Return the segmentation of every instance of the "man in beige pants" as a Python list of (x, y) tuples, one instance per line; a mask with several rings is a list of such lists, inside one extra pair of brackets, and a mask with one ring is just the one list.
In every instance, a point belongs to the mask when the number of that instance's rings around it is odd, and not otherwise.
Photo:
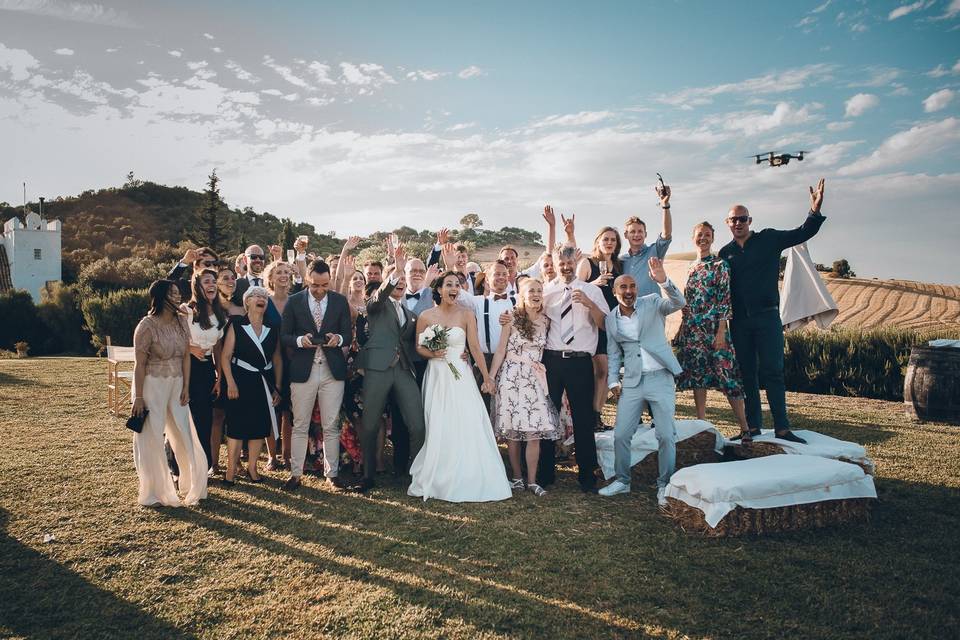
[(323, 260), (316, 260), (309, 266), (305, 279), (306, 289), (290, 297), (282, 314), (281, 342), (289, 357), (293, 427), (291, 443), (291, 476), (284, 486), (285, 490), (294, 491), (300, 486), (307, 444), (307, 440), (314, 404), (318, 400), (322, 419), (324, 454), (324, 474), (330, 486), (341, 487), (338, 477), (339, 457), (339, 427), (338, 420), (347, 372), (346, 361), (341, 347), (350, 343), (352, 335), (352, 321), (346, 297), (329, 290), (331, 279), (330, 268)]

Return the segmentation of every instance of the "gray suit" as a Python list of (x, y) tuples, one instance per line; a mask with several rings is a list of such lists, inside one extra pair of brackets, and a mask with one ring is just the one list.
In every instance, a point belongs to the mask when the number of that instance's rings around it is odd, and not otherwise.
[[(364, 404), (360, 437), (364, 458), (364, 477), (372, 480), (376, 470), (376, 445), (379, 421), (391, 392), (409, 432), (411, 459), (415, 458), (423, 444), (425, 435), (424, 413), (420, 389), (415, 376), (414, 364), (416, 329), (416, 316), (401, 303), (405, 321), (402, 326), (390, 295), (395, 286), (387, 279), (367, 302), (367, 318), (369, 338), (360, 351), (358, 367), (364, 370), (363, 394)], [(404, 467), (409, 463), (402, 460)]]
[[(682, 370), (665, 336), (665, 317), (685, 306), (685, 298), (669, 279), (663, 288), (666, 298), (651, 293), (636, 300), (631, 320), (638, 323), (638, 338), (628, 337), (620, 331), (619, 321), (622, 316), (619, 306), (606, 317), (608, 369), (608, 386), (623, 385), (618, 405), (615, 432), (615, 464), (617, 479), (626, 484), (630, 484), (631, 441), (637, 427), (645, 401), (650, 405), (659, 446), (659, 468), (658, 487), (665, 487), (675, 468), (675, 378)], [(644, 373), (641, 348), (664, 368)], [(621, 365), (624, 369), (622, 383), (620, 379)]]

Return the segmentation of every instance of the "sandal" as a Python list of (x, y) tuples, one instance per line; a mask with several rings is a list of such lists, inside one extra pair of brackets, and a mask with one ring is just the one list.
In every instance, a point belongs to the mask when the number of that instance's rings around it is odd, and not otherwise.
[(522, 490), (526, 487), (524, 481), (520, 478), (515, 478), (509, 481), (509, 485), (512, 490)]
[(527, 489), (531, 491), (534, 495), (538, 497), (542, 497), (546, 495), (547, 491), (537, 484), (532, 483), (527, 485)]

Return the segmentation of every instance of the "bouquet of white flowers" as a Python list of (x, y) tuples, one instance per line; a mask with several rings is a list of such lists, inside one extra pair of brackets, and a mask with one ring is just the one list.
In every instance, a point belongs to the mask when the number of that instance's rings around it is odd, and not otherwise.
[[(439, 324), (433, 324), (426, 327), (424, 331), (421, 333), (418, 341), (419, 345), (424, 347), (431, 351), (440, 351), (448, 348), (448, 344), (449, 328), (443, 326)], [(459, 380), (462, 376), (452, 362), (447, 361), (448, 366), (456, 379)]]

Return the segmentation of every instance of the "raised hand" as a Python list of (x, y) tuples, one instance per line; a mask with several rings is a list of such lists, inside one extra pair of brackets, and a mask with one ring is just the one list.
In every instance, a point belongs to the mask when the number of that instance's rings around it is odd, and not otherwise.
[(449, 242), (443, 244), (441, 247), (441, 255), (445, 268), (452, 271), (456, 265), (456, 249), (454, 244)]
[(441, 228), (437, 233), (437, 244), (443, 246), (449, 242), (449, 230), (446, 228)]
[(653, 281), (662, 284), (666, 281), (667, 277), (661, 260), (654, 256), (649, 259), (648, 264), (649, 275)]
[(561, 219), (564, 229), (564, 231), (568, 239), (572, 239), (574, 237), (575, 223), (575, 214), (571, 215), (571, 217), (567, 218), (561, 214)]
[(355, 269), (356, 260), (353, 255), (348, 253), (343, 255), (340, 261), (340, 265), (349, 272), (352, 273)]
[(426, 271), (424, 283), (426, 287), (431, 287), (439, 274), (439, 270), (437, 264), (432, 264)]
[(199, 257), (198, 251), (192, 247), (186, 251), (183, 257), (182, 262), (186, 265), (191, 265), (196, 262)]
[(407, 258), (405, 247), (401, 244), (397, 243), (393, 252), (397, 273), (398, 275), (403, 272)]
[(671, 188), (667, 184), (662, 187), (658, 186), (654, 187), (654, 189), (660, 201), (660, 206), (665, 207), (669, 206), (670, 199), (671, 195)]
[(283, 255), (283, 249), (278, 245), (271, 245), (267, 248), (274, 261), (278, 261), (282, 259)]
[(555, 227), (556, 221), (555, 213), (551, 205), (545, 205), (544, 210), (543, 217), (547, 224), (551, 227)]
[(298, 255), (302, 253), (305, 253), (308, 245), (306, 238), (306, 236), (299, 236), (295, 241), (293, 247)]
[(819, 213), (822, 203), (824, 194), (825, 180), (821, 177), (815, 190), (813, 186), (809, 187), (811, 204), (810, 208), (814, 213)]
[(353, 250), (359, 245), (361, 238), (358, 236), (350, 236), (346, 241), (344, 245), (344, 250), (348, 252)]

